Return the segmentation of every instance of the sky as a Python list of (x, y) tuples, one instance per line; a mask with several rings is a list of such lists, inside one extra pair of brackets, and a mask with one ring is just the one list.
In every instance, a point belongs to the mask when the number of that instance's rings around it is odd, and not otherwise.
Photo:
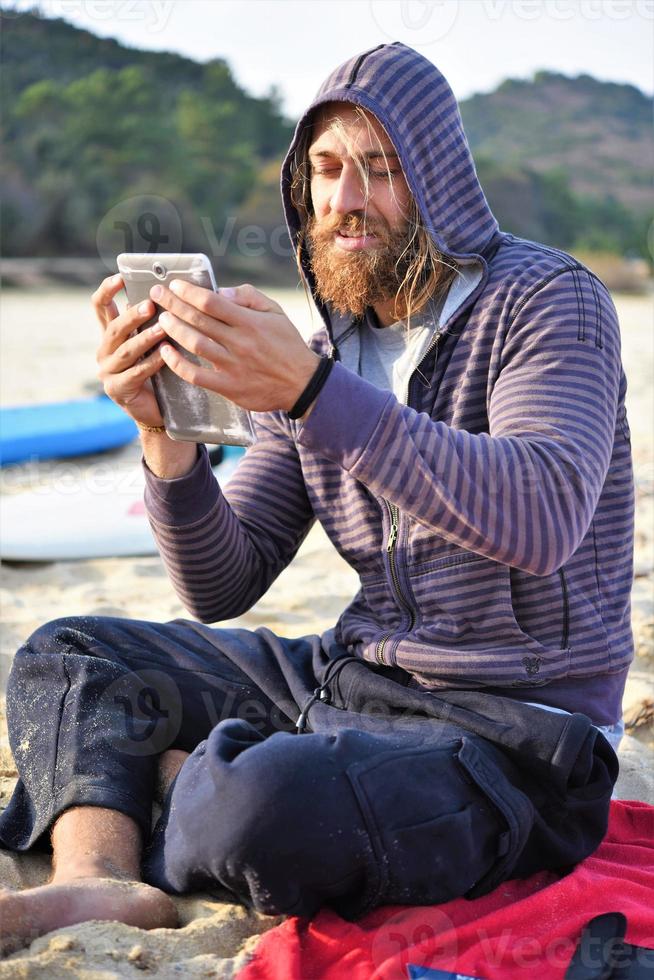
[(0, 0), (4, 14), (36, 6), (47, 16), (59, 16), (98, 35), (114, 37), (133, 47), (179, 52), (201, 62), (218, 56), (227, 60), (237, 81), (252, 95), (262, 95), (277, 85), (286, 115), (298, 118), (329, 71), (353, 55), (380, 43), (399, 40), (413, 46), (440, 68), (459, 99), (478, 92), (490, 92), (505, 78), (529, 78), (536, 70), (547, 69), (570, 75), (588, 73), (599, 79), (631, 83), (648, 93), (654, 93), (654, 0), (237, 0), (36, 0)]

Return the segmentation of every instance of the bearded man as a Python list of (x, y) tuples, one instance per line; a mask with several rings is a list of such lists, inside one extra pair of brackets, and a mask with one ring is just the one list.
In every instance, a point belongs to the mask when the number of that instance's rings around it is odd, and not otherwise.
[[(154, 313), (152, 304), (118, 314), (119, 276), (104, 281), (93, 298), (104, 333), (97, 359), (106, 390), (141, 426), (148, 513), (174, 587), (195, 620), (163, 624), (89, 617), (59, 620), (40, 628), (17, 654), (8, 690), (9, 724), (20, 780), (0, 824), (2, 846), (22, 851), (52, 841), (55, 871), (49, 885), (0, 899), (6, 945), (84, 918), (113, 918), (144, 927), (172, 925), (176, 916), (168, 894), (219, 886), (262, 912), (311, 915), (325, 903), (351, 919), (383, 903), (430, 903), (483, 894), (504, 880), (546, 868), (564, 871), (596, 848), (604, 833), (617, 764), (621, 698), (632, 649), (629, 608), (633, 522), (633, 485), (617, 318), (607, 290), (592, 272), (565, 253), (500, 231), (477, 180), (454, 96), (440, 72), (418, 53), (397, 42), (366, 52), (335, 69), (300, 122), (282, 170), (282, 195), (302, 278), (314, 295), (324, 324), (308, 345), (275, 302), (248, 285), (213, 293), (179, 281), (151, 291), (164, 310), (159, 327), (133, 334)], [(359, 575), (361, 588), (331, 631), (301, 638), (206, 626), (248, 611), (295, 555), (315, 519)], [(168, 439), (148, 380), (164, 363), (189, 382), (220, 392), (254, 413), (257, 437), (224, 492), (212, 475), (205, 448)], [(197, 368), (161, 338), (167, 336), (211, 362), (212, 369)], [(158, 775), (165, 785), (162, 816), (151, 833), (152, 800)]]

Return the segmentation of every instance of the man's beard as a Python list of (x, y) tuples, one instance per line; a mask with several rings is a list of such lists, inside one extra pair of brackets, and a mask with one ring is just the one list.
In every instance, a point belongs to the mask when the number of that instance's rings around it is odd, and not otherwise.
[[(395, 297), (407, 273), (413, 254), (412, 250), (407, 248), (407, 230), (395, 231), (378, 219), (372, 222), (353, 213), (345, 217), (335, 216), (318, 221), (312, 214), (308, 219), (306, 231), (310, 260), (319, 299), (329, 303), (341, 314), (362, 317), (366, 308)], [(378, 240), (375, 246), (350, 252), (341, 249), (334, 241), (338, 230), (364, 234), (374, 234)]]

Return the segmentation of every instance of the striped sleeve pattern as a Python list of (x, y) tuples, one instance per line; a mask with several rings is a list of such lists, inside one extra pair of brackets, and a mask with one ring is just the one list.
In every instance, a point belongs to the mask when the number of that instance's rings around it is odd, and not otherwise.
[(613, 443), (620, 376), (619, 332), (615, 310), (606, 289), (589, 275), (562, 270), (524, 296), (499, 343), (488, 387), (489, 432), (475, 434), (449, 426), (401, 404), (337, 366), (299, 436), (300, 443), (337, 462), (375, 494), (398, 506), (399, 510), (456, 545), (537, 576), (546, 576), (569, 560), (588, 530), (608, 469)]
[(248, 610), (255, 603), (294, 556), (314, 520), (304, 485), (295, 447), (271, 415), (256, 420), (257, 442), (246, 453), (224, 490), (219, 489), (204, 450), (197, 465), (187, 477), (172, 481), (159, 480), (146, 470), (146, 506), (156, 542), (176, 593), (194, 618), (204, 622), (214, 622), (235, 617)]

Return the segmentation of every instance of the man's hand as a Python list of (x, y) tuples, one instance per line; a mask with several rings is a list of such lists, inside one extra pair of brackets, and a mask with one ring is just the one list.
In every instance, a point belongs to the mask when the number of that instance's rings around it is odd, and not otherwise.
[[(103, 381), (105, 393), (140, 425), (159, 427), (163, 421), (152, 387), (151, 378), (164, 364), (158, 344), (167, 335), (157, 324), (137, 334), (137, 329), (154, 316), (155, 306), (148, 300), (120, 314), (114, 298), (124, 285), (120, 274), (105, 279), (93, 295), (92, 302), (102, 330), (102, 339), (97, 352), (98, 376)], [(197, 446), (193, 443), (174, 442), (164, 433), (140, 431), (145, 459), (152, 472), (162, 478), (175, 478), (188, 473), (197, 459)]]
[(92, 303), (102, 330), (102, 339), (97, 352), (98, 376), (103, 383), (106, 394), (138, 423), (153, 426), (162, 426), (162, 418), (155, 398), (150, 379), (164, 363), (157, 345), (166, 334), (155, 325), (140, 333), (135, 331), (154, 315), (154, 306), (149, 300), (134, 308), (129, 308), (120, 314), (114, 298), (124, 287), (121, 275), (115, 275), (105, 279), (92, 296)]
[(218, 392), (245, 409), (259, 412), (291, 409), (315, 372), (320, 359), (306, 344), (299, 333), (278, 304), (248, 284), (216, 293), (181, 280), (173, 280), (169, 289), (155, 285), (150, 292), (152, 299), (166, 310), (158, 319), (166, 334), (187, 350), (211, 363), (211, 368), (196, 366), (171, 345), (163, 344), (159, 350), (164, 361), (179, 376), (193, 384)]

